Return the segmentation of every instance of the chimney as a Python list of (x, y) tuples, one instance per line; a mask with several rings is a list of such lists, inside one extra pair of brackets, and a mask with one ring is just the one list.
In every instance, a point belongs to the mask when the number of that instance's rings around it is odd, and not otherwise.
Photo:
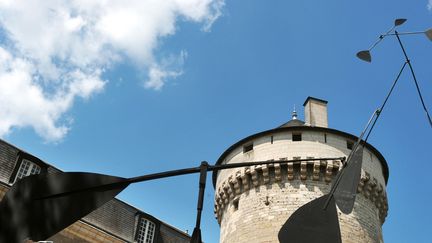
[(305, 101), (303, 105), (304, 107), (305, 121), (305, 125), (321, 127), (328, 127), (327, 108), (327, 101), (309, 96)]

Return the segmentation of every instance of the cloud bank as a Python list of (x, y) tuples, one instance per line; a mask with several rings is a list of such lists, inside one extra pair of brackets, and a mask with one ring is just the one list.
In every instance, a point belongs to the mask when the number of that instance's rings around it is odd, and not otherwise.
[(87, 99), (104, 89), (107, 81), (102, 78), (103, 72), (122, 60), (128, 59), (138, 67), (147, 70), (148, 78), (144, 83), (145, 88), (157, 90), (161, 89), (167, 80), (182, 74), (181, 67), (187, 55), (186, 51), (160, 59), (155, 58), (155, 51), (162, 38), (175, 34), (178, 21), (188, 21), (200, 23), (204, 31), (208, 31), (213, 23), (221, 14), (224, 0), (91, 0), (0, 0), (0, 136), (4, 136), (16, 128), (31, 127), (47, 141), (59, 141), (65, 136), (70, 128), (68, 123), (64, 121), (64, 115), (73, 105), (77, 98)]

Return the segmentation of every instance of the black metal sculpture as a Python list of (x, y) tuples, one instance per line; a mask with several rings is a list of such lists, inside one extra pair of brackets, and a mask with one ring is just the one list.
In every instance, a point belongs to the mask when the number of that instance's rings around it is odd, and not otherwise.
[[(152, 174), (130, 178), (124, 178), (100, 174), (79, 172), (49, 173), (29, 176), (17, 181), (6, 194), (0, 204), (0, 243), (21, 242), (27, 239), (35, 241), (45, 240), (101, 206), (113, 198), (130, 184), (140, 182), (157, 179), (195, 173), (200, 173), (197, 220), (191, 242), (196, 243), (202, 243), (200, 225), (203, 206), (206, 175), (207, 171), (212, 171), (258, 165), (271, 164), (275, 161), (258, 161), (210, 166), (206, 162), (202, 162), (200, 167), (195, 167)], [(315, 159), (302, 159), (282, 161), (279, 163), (288, 163), (299, 164), (303, 161), (340, 160), (344, 158), (317, 158)]]
[[(394, 29), (401, 25), (407, 21), (407, 19), (396, 19), (392, 28), (384, 34), (380, 35), (377, 40), (368, 50), (364, 50), (357, 53), (357, 57), (364, 61), (368, 62), (372, 62), (372, 57), (370, 52), (387, 36), (396, 36), (397, 39), (405, 58), (405, 63), (409, 66), (412, 77), (416, 87), (417, 92), (421, 101), (422, 107), (425, 112), (428, 119), (429, 124), (432, 128), (432, 122), (431, 117), (425, 104), (418, 82), (412, 65), (400, 37), (402, 35), (407, 35), (424, 34), (432, 42), (432, 28), (425, 31), (409, 32), (404, 32), (400, 33)], [(394, 33), (390, 33), (393, 31), (394, 30)]]
[[(355, 145), (354, 145), (345, 165), (336, 177), (329, 193), (302, 206), (294, 212), (280, 230), (278, 236), (281, 243), (293, 242), (318, 243), (330, 243), (341, 242), (340, 229), (336, 206), (345, 214), (351, 213), (353, 209), (360, 177), (362, 161), (363, 146), (367, 141), (398, 80), (407, 64), (409, 65), (424, 110), (432, 127), (431, 119), (422, 97), (419, 86), (409, 59), (399, 36), (403, 34), (415, 34), (424, 33), (432, 41), (432, 29), (422, 32), (395, 33), (391, 34), (394, 29), (406, 22), (406, 19), (396, 19), (392, 28), (384, 34), (380, 36), (376, 42), (367, 50), (361, 51), (357, 53), (357, 57), (370, 63), (372, 59), (370, 51), (388, 35), (395, 35), (397, 38), (405, 57), (405, 61), (391, 87), (385, 99), (380, 108), (375, 111)], [(364, 134), (369, 129), (368, 133), (364, 141), (361, 140)]]

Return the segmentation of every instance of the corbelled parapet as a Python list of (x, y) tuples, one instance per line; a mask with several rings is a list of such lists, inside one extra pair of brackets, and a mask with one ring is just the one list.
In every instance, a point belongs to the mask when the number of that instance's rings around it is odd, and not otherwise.
[[(220, 225), (223, 214), (223, 210), (232, 202), (238, 203), (240, 194), (244, 193), (254, 188), (264, 185), (277, 184), (285, 183), (294, 180), (306, 181), (304, 180), (322, 181), (331, 187), (331, 182), (341, 168), (341, 160), (325, 161), (303, 161), (300, 165), (292, 163), (285, 163), (281, 159), (273, 164), (252, 166), (237, 170), (225, 181), (221, 185), (216, 191), (214, 213)], [(387, 215), (388, 208), (387, 197), (382, 185), (379, 184), (375, 178), (371, 177), (368, 172), (362, 171), (361, 180), (358, 187), (358, 193), (373, 202), (379, 211), (379, 218), (383, 224)]]

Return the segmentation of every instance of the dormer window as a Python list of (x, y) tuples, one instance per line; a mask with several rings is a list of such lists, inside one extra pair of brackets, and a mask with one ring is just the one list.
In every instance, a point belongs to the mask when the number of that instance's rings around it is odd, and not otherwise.
[(28, 176), (42, 173), (46, 173), (48, 169), (48, 165), (44, 162), (38, 158), (30, 154), (26, 153), (22, 151), (17, 152), (16, 162), (13, 171), (10, 177), (9, 178), (9, 183), (12, 184), (24, 177)]
[(145, 218), (140, 218), (140, 220), (138, 224), (137, 235), (137, 239), (136, 239), (138, 243), (153, 243), (155, 236), (156, 227), (155, 223), (152, 222)]
[(30, 161), (26, 159), (23, 159), (21, 163), (20, 167), (15, 178), (15, 182), (20, 179), (27, 176), (31, 175), (38, 174), (41, 172), (41, 167)]

